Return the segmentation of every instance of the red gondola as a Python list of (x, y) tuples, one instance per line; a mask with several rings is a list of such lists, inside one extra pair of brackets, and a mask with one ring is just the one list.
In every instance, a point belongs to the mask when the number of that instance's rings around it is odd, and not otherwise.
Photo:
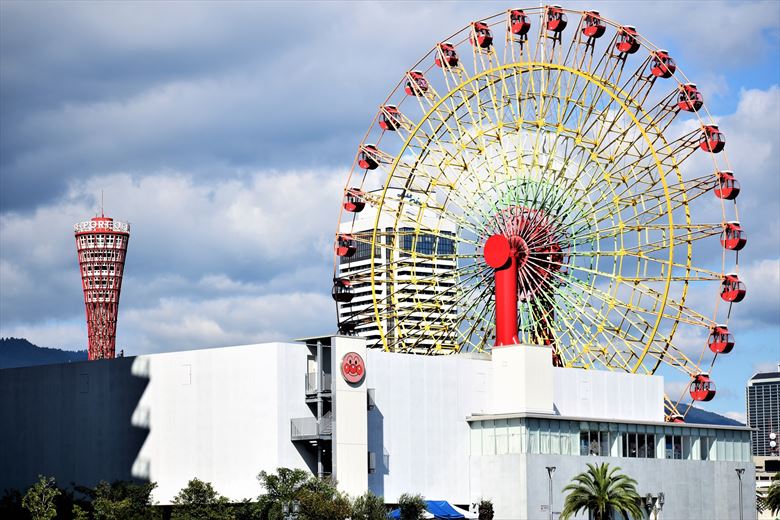
[(746, 294), (746, 287), (744, 283), (740, 281), (736, 273), (729, 273), (723, 278), (720, 295), (724, 301), (736, 303), (742, 301)]
[(358, 157), (358, 163), (359, 167), (368, 170), (373, 170), (377, 168), (380, 162), (378, 152), (378, 150), (374, 144), (367, 144), (360, 147), (360, 151)]
[(699, 110), (703, 105), (703, 98), (696, 85), (692, 83), (687, 83), (679, 87), (678, 104), (678, 108), (683, 111), (694, 112)]
[(427, 81), (422, 72), (417, 70), (408, 73), (407, 81), (405, 87), (406, 94), (412, 96), (418, 96), (427, 92), (429, 86)]
[(676, 63), (666, 50), (658, 50), (653, 53), (653, 58), (651, 64), (651, 72), (654, 76), (662, 78), (668, 78), (672, 76), (676, 69)]
[(567, 24), (567, 18), (561, 7), (557, 5), (547, 6), (546, 9), (547, 14), (546, 19), (547, 19), (546, 26), (547, 30), (560, 33), (564, 30)]
[(357, 250), (356, 242), (352, 236), (347, 234), (339, 234), (336, 239), (335, 248), (335, 252), (337, 256), (344, 257), (350, 257), (354, 255)]
[(640, 47), (640, 45), (637, 39), (637, 33), (635, 27), (631, 26), (623, 26), (619, 31), (617, 38), (616, 47), (620, 53), (631, 54), (635, 53)]
[(347, 278), (334, 278), (334, 281), (332, 289), (332, 297), (336, 302), (347, 303), (351, 301), (354, 297), (354, 290), (349, 279)]
[(725, 145), (725, 137), (719, 130), (717, 125), (705, 125), (700, 138), (699, 145), (702, 150), (714, 153), (718, 153), (724, 149)]
[(435, 63), (438, 67), (442, 67), (445, 64), (450, 67), (454, 67), (458, 65), (459, 59), (453, 44), (449, 42), (445, 42), (438, 44), (438, 51), (435, 58)]
[(400, 125), (401, 120), (399, 111), (395, 105), (386, 105), (381, 107), (378, 125), (384, 130), (391, 131), (395, 131)]
[(598, 11), (588, 11), (585, 13), (584, 26), (582, 30), (584, 35), (590, 38), (599, 38), (605, 33), (606, 27), (601, 19)]
[(712, 352), (720, 354), (730, 353), (734, 346), (734, 337), (729, 331), (726, 325), (717, 325), (712, 328), (711, 334), (708, 339), (708, 346)]
[(714, 397), (716, 392), (716, 388), (714, 383), (706, 372), (700, 374), (696, 375), (690, 385), (689, 390), (691, 397), (696, 401), (711, 401)]
[(509, 12), (509, 21), (511, 33), (517, 36), (523, 36), (527, 34), (531, 25), (529, 20), (523, 10), (514, 9)]
[(346, 192), (343, 203), (344, 209), (348, 212), (358, 213), (362, 211), (365, 206), (364, 192), (357, 188), (349, 188)]
[(470, 40), (472, 45), (476, 44), (479, 48), (486, 49), (492, 45), (493, 37), (491, 32), (487, 24), (483, 22), (472, 22), (472, 33)]
[(721, 243), (725, 249), (730, 250), (739, 251), (744, 248), (747, 240), (746, 235), (738, 222), (734, 221), (726, 223), (720, 239)]
[(731, 200), (735, 199), (738, 195), (740, 191), (740, 187), (739, 183), (735, 178), (732, 172), (728, 170), (717, 173), (718, 179), (714, 192), (715, 196), (722, 199)]

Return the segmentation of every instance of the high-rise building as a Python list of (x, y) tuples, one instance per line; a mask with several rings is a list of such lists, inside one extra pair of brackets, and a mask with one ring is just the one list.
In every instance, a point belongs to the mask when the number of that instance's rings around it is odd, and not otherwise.
[[(757, 373), (748, 381), (746, 389), (747, 422), (749, 427), (753, 428), (752, 434), (752, 448), (754, 456), (778, 456), (778, 436), (780, 436), (780, 365), (777, 371), (773, 372)], [(776, 434), (774, 439), (770, 438), (772, 433)], [(771, 446), (774, 440), (775, 445)]]
[(75, 236), (85, 302), (88, 333), (88, 360), (115, 358), (115, 343), (119, 300), (129, 235), (129, 224), (117, 221), (102, 215), (74, 225)]
[[(371, 265), (371, 243), (376, 215), (370, 213), (340, 225), (340, 233), (351, 241), (354, 252), (339, 258), (338, 277), (350, 281), (352, 293), (351, 300), (338, 304), (339, 327), (342, 332), (367, 338), (369, 347), (382, 347), (380, 326), (389, 342), (397, 350), (422, 353), (432, 352), (451, 353), (456, 347), (452, 337), (444, 328), (449, 327), (456, 312), (456, 264), (453, 256), (455, 244), (455, 226), (448, 224), (439, 224), (437, 233), (416, 233), (412, 224), (401, 226), (382, 214), (378, 223), (377, 244), (374, 248), (374, 266)], [(433, 225), (424, 219), (421, 226), (433, 229)], [(380, 311), (375, 313), (374, 297)], [(437, 302), (435, 307), (430, 303), (433, 299)]]

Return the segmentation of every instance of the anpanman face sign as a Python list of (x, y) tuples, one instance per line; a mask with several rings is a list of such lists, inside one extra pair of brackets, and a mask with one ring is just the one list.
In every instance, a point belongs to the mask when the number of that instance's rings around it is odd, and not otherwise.
[(361, 382), (365, 375), (365, 364), (363, 358), (358, 354), (354, 352), (349, 352), (342, 358), (341, 369), (342, 375), (348, 383), (356, 384)]

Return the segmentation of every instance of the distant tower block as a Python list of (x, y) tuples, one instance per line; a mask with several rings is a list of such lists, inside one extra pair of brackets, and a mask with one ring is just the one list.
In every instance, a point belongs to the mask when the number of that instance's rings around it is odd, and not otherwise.
[(74, 225), (78, 257), (82, 277), (88, 332), (88, 360), (113, 359), (115, 355), (115, 344), (118, 308), (125, 259), (129, 237), (129, 224), (101, 216)]

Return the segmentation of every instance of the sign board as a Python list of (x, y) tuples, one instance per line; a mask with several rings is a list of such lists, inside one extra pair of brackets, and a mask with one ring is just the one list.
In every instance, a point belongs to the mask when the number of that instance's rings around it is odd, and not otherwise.
[(341, 374), (348, 383), (357, 384), (361, 382), (365, 376), (365, 363), (362, 357), (355, 352), (349, 352), (342, 357), (341, 368)]

